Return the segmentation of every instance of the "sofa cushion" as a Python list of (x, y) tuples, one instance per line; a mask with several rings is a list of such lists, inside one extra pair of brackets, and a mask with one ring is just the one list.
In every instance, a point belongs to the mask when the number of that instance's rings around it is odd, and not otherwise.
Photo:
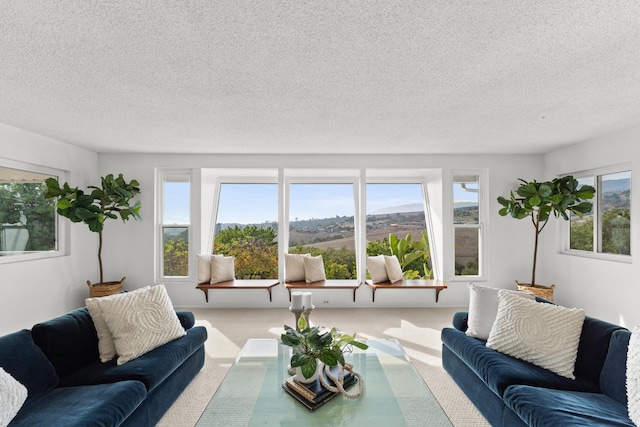
[(21, 384), (27, 388), (29, 400), (34, 398), (53, 389), (58, 384), (59, 380), (54, 367), (42, 351), (34, 342), (30, 330), (22, 330), (17, 332), (11, 333), (0, 337), (0, 365), (4, 370)]
[(617, 330), (625, 330), (623, 327), (587, 316), (585, 316), (578, 348), (578, 353), (576, 361), (575, 372), (576, 377), (593, 384), (597, 386), (600, 382), (601, 372), (606, 359), (612, 334)]
[(207, 337), (206, 328), (199, 326), (188, 330), (186, 335), (178, 339), (174, 340), (122, 365), (118, 365), (115, 359), (106, 363), (96, 360), (91, 364), (61, 379), (61, 386), (74, 386), (117, 382), (125, 380), (137, 380), (143, 383), (148, 391), (152, 390), (164, 381), (178, 367), (203, 345)]
[(18, 413), (9, 427), (58, 426), (72, 427), (101, 426), (119, 426), (135, 410), (146, 397), (146, 391), (142, 383), (135, 381), (123, 381), (118, 383), (76, 387), (61, 387), (53, 390), (37, 399), (27, 402)]
[(507, 388), (504, 394), (505, 403), (521, 417), (528, 425), (545, 426), (630, 426), (635, 426), (628, 417), (626, 406), (601, 393), (594, 393), (548, 389), (523, 385), (515, 385)]
[(627, 367), (627, 351), (631, 335), (630, 331), (626, 329), (621, 329), (613, 332), (605, 361), (600, 376), (600, 385), (602, 393), (622, 404), (626, 406), (627, 402), (626, 377)]
[(87, 308), (83, 307), (42, 323), (36, 324), (32, 329), (33, 340), (41, 349), (54, 366), (59, 377), (61, 378), (87, 365), (98, 358), (98, 339), (96, 330)]
[(143, 288), (130, 292), (103, 297), (97, 300), (105, 321), (113, 338), (118, 356), (117, 363), (124, 364), (166, 343), (183, 336), (185, 332), (174, 310), (164, 285), (157, 285)]
[(469, 337), (463, 332), (453, 328), (443, 328), (441, 335), (443, 344), (466, 363), (488, 386), (497, 396), (502, 396), (508, 386), (516, 384), (522, 384), (566, 390), (588, 391), (599, 392), (598, 385), (586, 382), (579, 378), (574, 380), (560, 376), (548, 370), (522, 360), (516, 359), (486, 347), (483, 340)]
[(524, 299), (502, 289), (498, 295), (498, 311), (496, 319), (486, 344), (489, 347), (509, 355), (530, 362), (568, 378), (575, 379), (574, 371), (580, 337), (584, 320), (584, 310), (540, 303)]

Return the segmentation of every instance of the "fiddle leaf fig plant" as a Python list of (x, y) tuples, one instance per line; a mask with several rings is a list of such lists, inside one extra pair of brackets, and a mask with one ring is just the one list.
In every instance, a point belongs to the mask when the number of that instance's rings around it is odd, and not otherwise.
[(512, 190), (509, 198), (501, 197), (497, 198), (498, 203), (503, 206), (498, 212), (502, 216), (509, 215), (516, 219), (530, 218), (535, 234), (531, 286), (535, 285), (535, 278), (539, 237), (552, 215), (556, 218), (560, 217), (565, 220), (570, 220), (569, 214), (572, 213), (581, 218), (592, 210), (592, 203), (588, 201), (594, 197), (595, 188), (588, 185), (579, 186), (578, 180), (569, 175), (543, 182), (519, 180), (522, 184), (517, 188), (515, 195)]
[(104, 283), (103, 276), (102, 249), (103, 240), (102, 236), (105, 220), (110, 219), (116, 219), (120, 217), (124, 223), (129, 219), (142, 220), (140, 213), (141, 205), (139, 200), (133, 199), (140, 194), (139, 182), (135, 180), (127, 182), (121, 173), (115, 178), (113, 173), (101, 178), (101, 186), (88, 186), (91, 192), (87, 194), (82, 190), (65, 183), (61, 186), (55, 178), (46, 179), (47, 190), (44, 198), (57, 198), (57, 210), (58, 214), (69, 219), (73, 222), (84, 222), (92, 232), (98, 233), (99, 239), (98, 257), (100, 276), (100, 283)]
[(304, 316), (300, 316), (297, 330), (287, 325), (284, 326), (285, 333), (281, 335), (281, 339), (282, 343), (293, 348), (294, 350), (291, 360), (291, 368), (300, 367), (305, 378), (311, 378), (316, 371), (318, 360), (329, 366), (345, 365), (344, 353), (352, 350), (352, 346), (365, 350), (369, 347), (367, 344), (356, 340), (355, 335), (351, 335), (345, 334), (334, 328), (330, 330), (321, 331), (318, 326), (309, 327), (307, 321)]

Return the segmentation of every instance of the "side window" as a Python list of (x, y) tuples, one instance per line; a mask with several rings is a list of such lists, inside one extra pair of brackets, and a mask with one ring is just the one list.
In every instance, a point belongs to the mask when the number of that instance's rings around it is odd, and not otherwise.
[(454, 244), (455, 276), (477, 276), (481, 275), (480, 269), (482, 233), (482, 225), (480, 217), (479, 190), (479, 177), (475, 175), (454, 175), (453, 180), (453, 214)]
[(350, 183), (290, 183), (289, 214), (289, 253), (309, 253), (313, 256), (322, 255), (327, 279), (357, 279), (355, 247), (355, 212), (354, 185)]
[(221, 183), (217, 211), (214, 243), (212, 253), (235, 257), (234, 265), (236, 278), (243, 279), (278, 279), (278, 246), (277, 242), (278, 220), (278, 183)]
[(45, 199), (44, 194), (47, 188), (45, 182), (47, 178), (52, 177), (57, 178), (57, 174), (30, 170), (27, 164), (24, 169), (0, 166), (0, 262), (43, 257), (59, 254), (59, 244), (56, 211), (56, 201), (52, 199)]
[(162, 194), (161, 215), (160, 234), (163, 247), (161, 261), (161, 278), (184, 278), (189, 276), (189, 251), (190, 219), (190, 173), (162, 175)]
[(603, 172), (596, 171), (591, 174), (587, 173), (577, 178), (580, 185), (588, 185), (595, 186), (596, 190), (592, 211), (580, 218), (574, 214), (571, 215), (568, 230), (568, 250), (573, 253), (579, 253), (609, 256), (626, 256), (631, 255), (631, 235), (630, 231), (631, 215), (631, 170), (612, 171), (607, 170)]
[(422, 183), (367, 183), (366, 188), (366, 228), (367, 256), (383, 255), (397, 255), (406, 279), (429, 279), (433, 278), (429, 239), (426, 226), (425, 205)]

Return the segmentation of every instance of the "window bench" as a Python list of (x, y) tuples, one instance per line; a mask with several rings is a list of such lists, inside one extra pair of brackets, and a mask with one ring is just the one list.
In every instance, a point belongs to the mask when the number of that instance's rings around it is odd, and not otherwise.
[(289, 293), (289, 299), (291, 302), (291, 295), (292, 289), (353, 289), (353, 301), (356, 302), (356, 292), (360, 285), (360, 283), (356, 280), (325, 280), (309, 283), (305, 281), (285, 282), (284, 285)]
[(206, 302), (208, 302), (208, 291), (211, 289), (266, 289), (269, 294), (269, 299), (272, 303), (272, 288), (276, 286), (279, 282), (277, 279), (251, 279), (243, 280), (237, 279), (213, 284), (205, 282), (197, 285), (196, 288), (202, 290), (205, 295)]
[(365, 284), (372, 288), (372, 302), (375, 302), (375, 293), (377, 289), (435, 289), (435, 301), (438, 302), (439, 295), (440, 291), (447, 288), (446, 282), (439, 280), (404, 280), (393, 283), (385, 282), (374, 283), (368, 280)]

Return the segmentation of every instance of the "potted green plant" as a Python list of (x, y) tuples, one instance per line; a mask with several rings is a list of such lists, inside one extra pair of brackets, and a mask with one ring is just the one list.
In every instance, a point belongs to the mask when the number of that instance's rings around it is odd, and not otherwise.
[(301, 382), (306, 383), (314, 381), (319, 373), (321, 362), (329, 367), (338, 365), (345, 367), (344, 353), (351, 351), (355, 347), (366, 350), (368, 345), (355, 339), (355, 335), (347, 335), (334, 328), (322, 331), (318, 326), (309, 327), (306, 318), (302, 315), (298, 321), (298, 329), (285, 325), (285, 332), (281, 336), (282, 343), (292, 348), (293, 352), (290, 362), (292, 368), (297, 368), (297, 377)]
[(581, 217), (592, 210), (592, 203), (588, 201), (594, 197), (595, 188), (588, 185), (579, 186), (578, 181), (570, 174), (550, 181), (538, 182), (534, 180), (529, 182), (519, 178), (521, 184), (517, 189), (515, 195), (512, 190), (509, 198), (498, 197), (497, 202), (503, 206), (499, 211), (500, 216), (509, 215), (516, 219), (530, 218), (535, 234), (531, 280), (529, 284), (520, 284), (516, 281), (519, 287), (528, 288), (534, 293), (544, 297), (548, 297), (548, 292), (537, 293), (537, 289), (554, 289), (546, 286), (540, 285), (535, 283), (539, 237), (552, 215), (569, 221), (569, 212)]
[[(126, 181), (121, 173), (116, 179), (112, 173), (101, 178), (101, 186), (88, 186), (91, 192), (87, 194), (83, 191), (66, 183), (61, 187), (56, 179), (50, 178), (46, 180), (47, 191), (44, 198), (57, 198), (57, 211), (59, 215), (69, 218), (72, 222), (81, 222), (87, 224), (90, 231), (98, 233), (99, 238), (98, 255), (100, 282), (95, 284), (87, 283), (91, 292), (95, 288), (116, 286), (116, 289), (106, 290), (107, 294), (117, 292), (117, 285), (121, 291), (125, 276), (118, 282), (104, 282), (102, 254), (104, 222), (108, 219), (116, 219), (120, 217), (124, 223), (130, 219), (141, 220), (140, 210), (141, 206), (139, 199), (134, 202), (134, 198), (140, 194), (139, 182), (135, 180)], [(97, 290), (92, 292), (92, 296), (101, 296), (101, 291)]]

